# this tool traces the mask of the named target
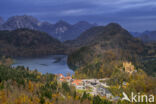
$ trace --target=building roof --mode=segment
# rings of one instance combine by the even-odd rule
[[[70,76],[66,76],[68,77],[64,77],[64,78],[69,80],[73,78]]]
[[[82,84],[82,80],[75,80],[71,83],[77,85],[78,85]]]
[[[59,77],[64,77],[64,75],[62,74],[58,74]]]
[[[73,78],[70,76],[65,77],[63,74],[57,74],[57,76],[58,76],[60,81],[64,81],[71,80]]]

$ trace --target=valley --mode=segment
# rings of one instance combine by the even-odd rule
[[[0,0],[0,104],[156,104],[156,12],[156,0]]]
[[[156,54],[155,42],[144,42],[141,40],[132,36],[129,32],[117,23],[111,23],[105,26],[94,26],[88,29],[84,29],[85,31],[80,34],[76,34],[75,38],[69,38],[64,40],[60,39],[64,36],[58,32],[62,31],[63,33],[71,26],[63,21],[60,21],[54,25],[57,27],[55,29],[58,37],[53,37],[47,33],[36,30],[34,27],[28,28],[22,25],[18,25],[13,29],[0,31],[0,95],[4,98],[0,98],[0,102],[10,103],[13,98],[14,103],[25,104],[23,103],[36,104],[64,104],[64,102],[70,104],[93,104],[114,104],[118,103],[125,104],[125,103],[129,104],[131,103],[125,101],[123,102],[120,101],[123,96],[121,92],[129,93],[132,91],[135,93],[139,92],[142,93],[151,94],[155,95],[155,85],[155,77],[156,73],[155,68],[156,68],[155,64],[156,60],[155,58]],[[22,94],[16,94],[16,92],[11,92],[14,88]],[[84,22],[80,22],[79,25],[83,25],[87,23]],[[10,96],[14,96],[10,99],[8,97]],[[18,100],[20,96],[22,100]],[[63,24],[66,25],[65,27],[61,25]],[[11,59],[15,59],[14,61]],[[75,28],[74,26],[71,27]],[[1,100],[6,99],[8,100]]]

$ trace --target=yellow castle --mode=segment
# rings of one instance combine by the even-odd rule
[[[125,72],[132,74],[134,71],[134,65],[130,62],[123,62],[123,66],[125,70]]]

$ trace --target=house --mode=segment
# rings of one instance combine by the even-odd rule
[[[72,78],[71,76],[66,76],[68,77],[64,77],[63,80],[67,82],[71,82]]]
[[[101,86],[100,85],[97,89],[97,93],[98,93],[102,96],[106,96],[106,98],[110,99],[110,98],[114,97],[113,96],[108,89],[105,88]]]
[[[71,76],[66,76],[68,77],[64,77],[64,79],[69,80],[73,79],[72,78]]]
[[[81,90],[85,89],[84,85],[82,80],[75,80],[72,82],[72,86],[73,84],[76,88],[77,89],[81,89]]]
[[[97,85],[97,84],[98,83],[94,82],[89,83],[94,86]]]
[[[62,74],[57,74],[57,77],[58,81],[64,82],[63,81],[69,82],[73,79],[72,78],[71,76],[66,76],[66,77]]]
[[[83,80],[75,80],[71,83],[76,86],[84,84],[82,82],[82,81]]]
[[[82,85],[78,85],[77,87],[76,85],[76,89],[83,90],[86,88]]]
[[[56,74],[56,76],[60,79],[64,77],[64,75],[62,74]]]

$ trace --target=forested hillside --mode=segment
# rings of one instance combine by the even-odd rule
[[[105,100],[107,99],[102,99],[98,96],[90,96],[89,94],[76,92],[76,90],[74,86],[69,86],[66,82],[60,83],[57,80],[57,76],[53,74],[42,74],[36,70],[32,71],[27,68],[25,68],[22,66],[20,66],[16,68],[11,68],[10,65],[11,65],[9,60],[11,60],[11,59],[3,57],[3,59],[1,56],[0,61],[0,104],[102,104],[112,104],[112,102]]]
[[[0,54],[4,56],[10,56],[15,57],[26,56],[30,57],[31,56],[37,56],[53,54],[59,54],[64,53],[64,47],[61,42],[60,42],[56,39],[53,38],[46,33],[33,30],[25,29],[17,29],[19,30],[9,31],[0,31]]]
[[[117,68],[121,68],[122,64],[126,61],[131,62],[134,64],[136,69],[142,68],[143,69],[147,71],[148,70],[146,65],[143,61],[145,57],[154,56],[156,52],[151,47],[150,45],[146,45],[141,41],[135,38],[129,34],[129,32],[124,29],[119,25],[114,23],[112,23],[106,26],[96,27],[95,27],[88,30],[78,37],[78,39],[71,41],[66,42],[67,45],[72,44],[73,47],[79,47],[74,52],[69,55],[68,62],[69,66],[74,70],[76,70],[77,74],[80,75],[93,78],[96,77],[100,78],[105,77],[109,77],[113,71],[113,70]],[[154,72],[149,73],[154,75],[155,71]],[[154,70],[154,65],[151,70]],[[151,52],[150,54],[148,53]]]
[[[65,82],[60,83],[58,80],[56,75],[50,74],[42,74],[36,70],[32,71],[27,68],[20,66],[16,68],[10,67],[13,62],[9,56],[13,57],[17,57],[21,56],[24,57],[49,55],[50,54],[62,54],[68,52],[69,54],[68,60],[68,64],[76,73],[72,76],[74,79],[95,78],[93,79],[109,78],[106,82],[109,86],[109,90],[113,96],[123,97],[122,92],[129,94],[132,92],[136,93],[140,92],[142,94],[151,94],[156,95],[156,85],[155,72],[155,65],[156,47],[155,43],[150,43],[146,44],[130,35],[129,32],[124,29],[119,25],[114,23],[112,23],[106,26],[98,26],[90,29],[86,31],[77,39],[73,41],[68,41],[63,44],[57,40],[45,33],[32,30],[24,29],[20,29],[12,31],[1,31],[0,34],[0,104],[66,104],[128,104],[132,103],[124,101],[122,103],[118,98],[118,101],[108,101],[105,96],[94,96],[82,90],[83,91],[76,90],[76,87]]]

